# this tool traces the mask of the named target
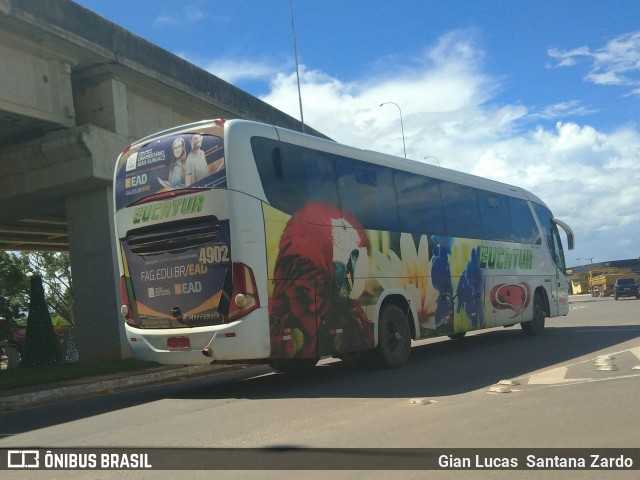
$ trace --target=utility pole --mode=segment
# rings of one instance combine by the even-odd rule
[[[299,101],[299,105],[301,122],[302,133],[305,133],[305,126],[303,114],[303,110],[300,83],[299,68],[297,48],[295,30],[294,22],[293,5],[293,0],[290,0],[290,13],[293,43],[295,63],[296,69],[297,85]]]

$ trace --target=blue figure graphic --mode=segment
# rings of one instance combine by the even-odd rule
[[[435,315],[435,325],[438,330],[448,324],[449,330],[453,331],[453,290],[449,260],[452,250],[452,240],[447,237],[432,236],[431,239],[437,246],[433,249],[432,268],[431,274],[433,287],[439,292]]]
[[[471,258],[468,262],[458,284],[456,295],[458,303],[457,308],[458,314],[463,307],[473,329],[483,328],[485,326],[484,313],[484,307],[482,303],[484,295],[484,276],[479,264],[479,247],[473,249]]]

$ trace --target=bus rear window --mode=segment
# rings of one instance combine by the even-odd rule
[[[132,149],[121,156],[116,175],[116,209],[118,210],[151,195],[170,190],[199,187],[206,188],[226,188],[225,161],[224,156],[223,139],[217,136],[188,133],[164,137],[150,142],[138,148]]]

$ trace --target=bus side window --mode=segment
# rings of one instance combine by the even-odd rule
[[[276,209],[290,213],[287,207],[288,203],[288,197],[295,195],[295,191],[299,189],[298,185],[288,179],[288,171],[286,163],[288,159],[288,152],[283,148],[276,141],[260,137],[253,137],[251,140],[251,145],[257,168],[267,201]]]
[[[442,182],[441,187],[442,199],[447,236],[452,237],[462,237],[480,239],[484,238],[478,202],[477,192],[474,188],[449,182]]]
[[[440,235],[444,233],[444,221],[439,180],[409,173],[397,171],[393,173],[397,200],[398,214],[401,231],[411,233],[423,233]]]
[[[272,153],[272,157],[273,169],[275,178],[280,179],[284,179],[282,165],[281,148],[273,148]]]
[[[333,156],[327,153],[310,150],[306,150],[304,154],[304,175],[306,179],[306,197],[308,201],[319,201],[329,203],[339,208],[339,201],[337,184],[335,170],[335,162]]]
[[[541,244],[541,238],[530,208],[526,200],[510,197],[508,198],[509,205],[510,221],[514,235],[514,241],[521,243],[525,243],[539,245]]]
[[[333,158],[328,154],[313,151],[305,148],[260,137],[253,137],[251,143],[259,174],[267,200],[273,207],[281,211],[292,215],[308,201],[323,201],[339,206]]]
[[[560,269],[564,272],[565,266],[564,253],[559,233],[556,225],[552,220],[553,217],[550,211],[545,207],[536,203],[533,203],[534,209],[537,215],[544,233],[549,251],[553,260]]]
[[[339,158],[336,163],[336,167],[341,209],[355,216],[358,221],[367,229],[389,231],[398,231],[398,216],[392,174],[390,169],[343,158]]]
[[[478,191],[478,196],[483,230],[485,239],[512,242],[514,241],[514,235],[510,219],[507,197],[496,193],[484,191]]]
[[[557,227],[554,223],[552,226],[552,236],[554,247],[554,257],[555,262],[563,273],[564,271],[565,273],[566,267],[563,248],[560,235],[558,231]]]

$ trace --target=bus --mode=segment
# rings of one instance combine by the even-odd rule
[[[555,218],[543,201],[524,189],[441,167],[356,148],[266,124],[236,119],[202,121],[154,134],[125,148],[118,158],[114,178],[114,214],[121,289],[121,313],[133,357],[165,364],[266,363],[281,371],[312,367],[322,358],[358,358],[386,367],[400,367],[408,361],[413,341],[443,335],[458,340],[471,330],[520,325],[525,335],[541,335],[547,318],[568,315],[568,283],[561,230],[565,230],[568,249],[573,248],[574,236],[569,226]]]

